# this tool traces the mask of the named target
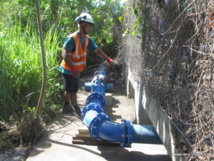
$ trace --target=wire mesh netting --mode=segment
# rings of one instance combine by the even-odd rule
[[[122,64],[126,64],[131,71],[135,81],[143,83],[159,100],[163,108],[185,135],[191,143],[192,147],[174,132],[177,146],[180,150],[193,153],[200,152],[204,153],[207,158],[213,158],[214,140],[214,74],[213,70],[214,64],[214,0],[189,0],[185,1],[173,0],[129,0],[124,9],[124,13],[123,30],[119,29],[115,32],[120,35],[123,34],[123,38],[119,38],[119,54],[117,58],[118,62]],[[200,156],[191,156],[190,159],[196,159],[200,160]]]

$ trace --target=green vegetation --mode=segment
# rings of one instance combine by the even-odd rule
[[[0,130],[1,136],[4,132],[4,137],[0,137],[9,140],[7,133],[14,124],[23,122],[24,118],[28,118],[34,114],[35,112],[41,88],[42,80],[42,62],[41,58],[39,38],[36,15],[36,6],[35,1],[21,0],[1,0],[0,3],[1,8],[0,11],[0,90]],[[59,109],[62,102],[61,96],[62,92],[62,86],[61,77],[58,68],[61,58],[61,49],[64,39],[70,32],[74,32],[77,28],[77,27],[73,20],[82,12],[88,12],[93,15],[96,25],[90,34],[98,45],[103,45],[104,48],[110,44],[114,43],[113,30],[114,22],[120,14],[122,8],[118,0],[110,1],[82,0],[84,1],[72,0],[44,0],[40,1],[41,9],[45,50],[47,67],[47,84],[43,110],[41,117],[47,122],[57,109]],[[5,139],[1,139],[0,142],[5,142]],[[5,147],[0,147],[0,149]]]
[[[23,111],[28,110],[35,107],[37,103],[38,96],[41,88],[41,79],[42,81],[41,72],[42,74],[41,58],[39,42],[39,38],[36,30],[32,28],[31,24],[27,24],[23,33],[21,27],[18,22],[14,22],[14,23],[10,28],[6,28],[1,34],[0,40],[1,62],[1,93],[0,91],[1,104],[0,108],[2,112],[1,111],[0,118],[1,120],[8,121],[11,115],[21,115]],[[45,40],[47,63],[48,72],[47,74],[48,80],[48,84],[46,102],[50,102],[57,96],[53,93],[56,93],[59,91],[59,86],[57,86],[57,82],[59,82],[57,73],[58,63],[56,60],[57,53],[53,51],[57,51],[57,33],[51,30],[45,35]]]

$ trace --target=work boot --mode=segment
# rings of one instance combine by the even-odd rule
[[[64,105],[62,111],[63,114],[69,114],[74,113],[74,110],[72,106],[70,105]]]
[[[79,107],[77,105],[75,108],[74,106],[75,112],[81,119],[81,111]]]

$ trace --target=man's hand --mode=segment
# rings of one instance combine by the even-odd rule
[[[107,60],[108,63],[110,64],[114,62],[114,60],[108,57]]]
[[[78,76],[78,72],[79,73],[77,69],[73,66],[71,65],[70,67],[72,76],[75,78],[79,77]]]

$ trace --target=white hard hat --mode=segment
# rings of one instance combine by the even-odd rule
[[[75,22],[85,22],[90,23],[94,25],[93,19],[91,15],[87,13],[81,13],[75,20]]]

